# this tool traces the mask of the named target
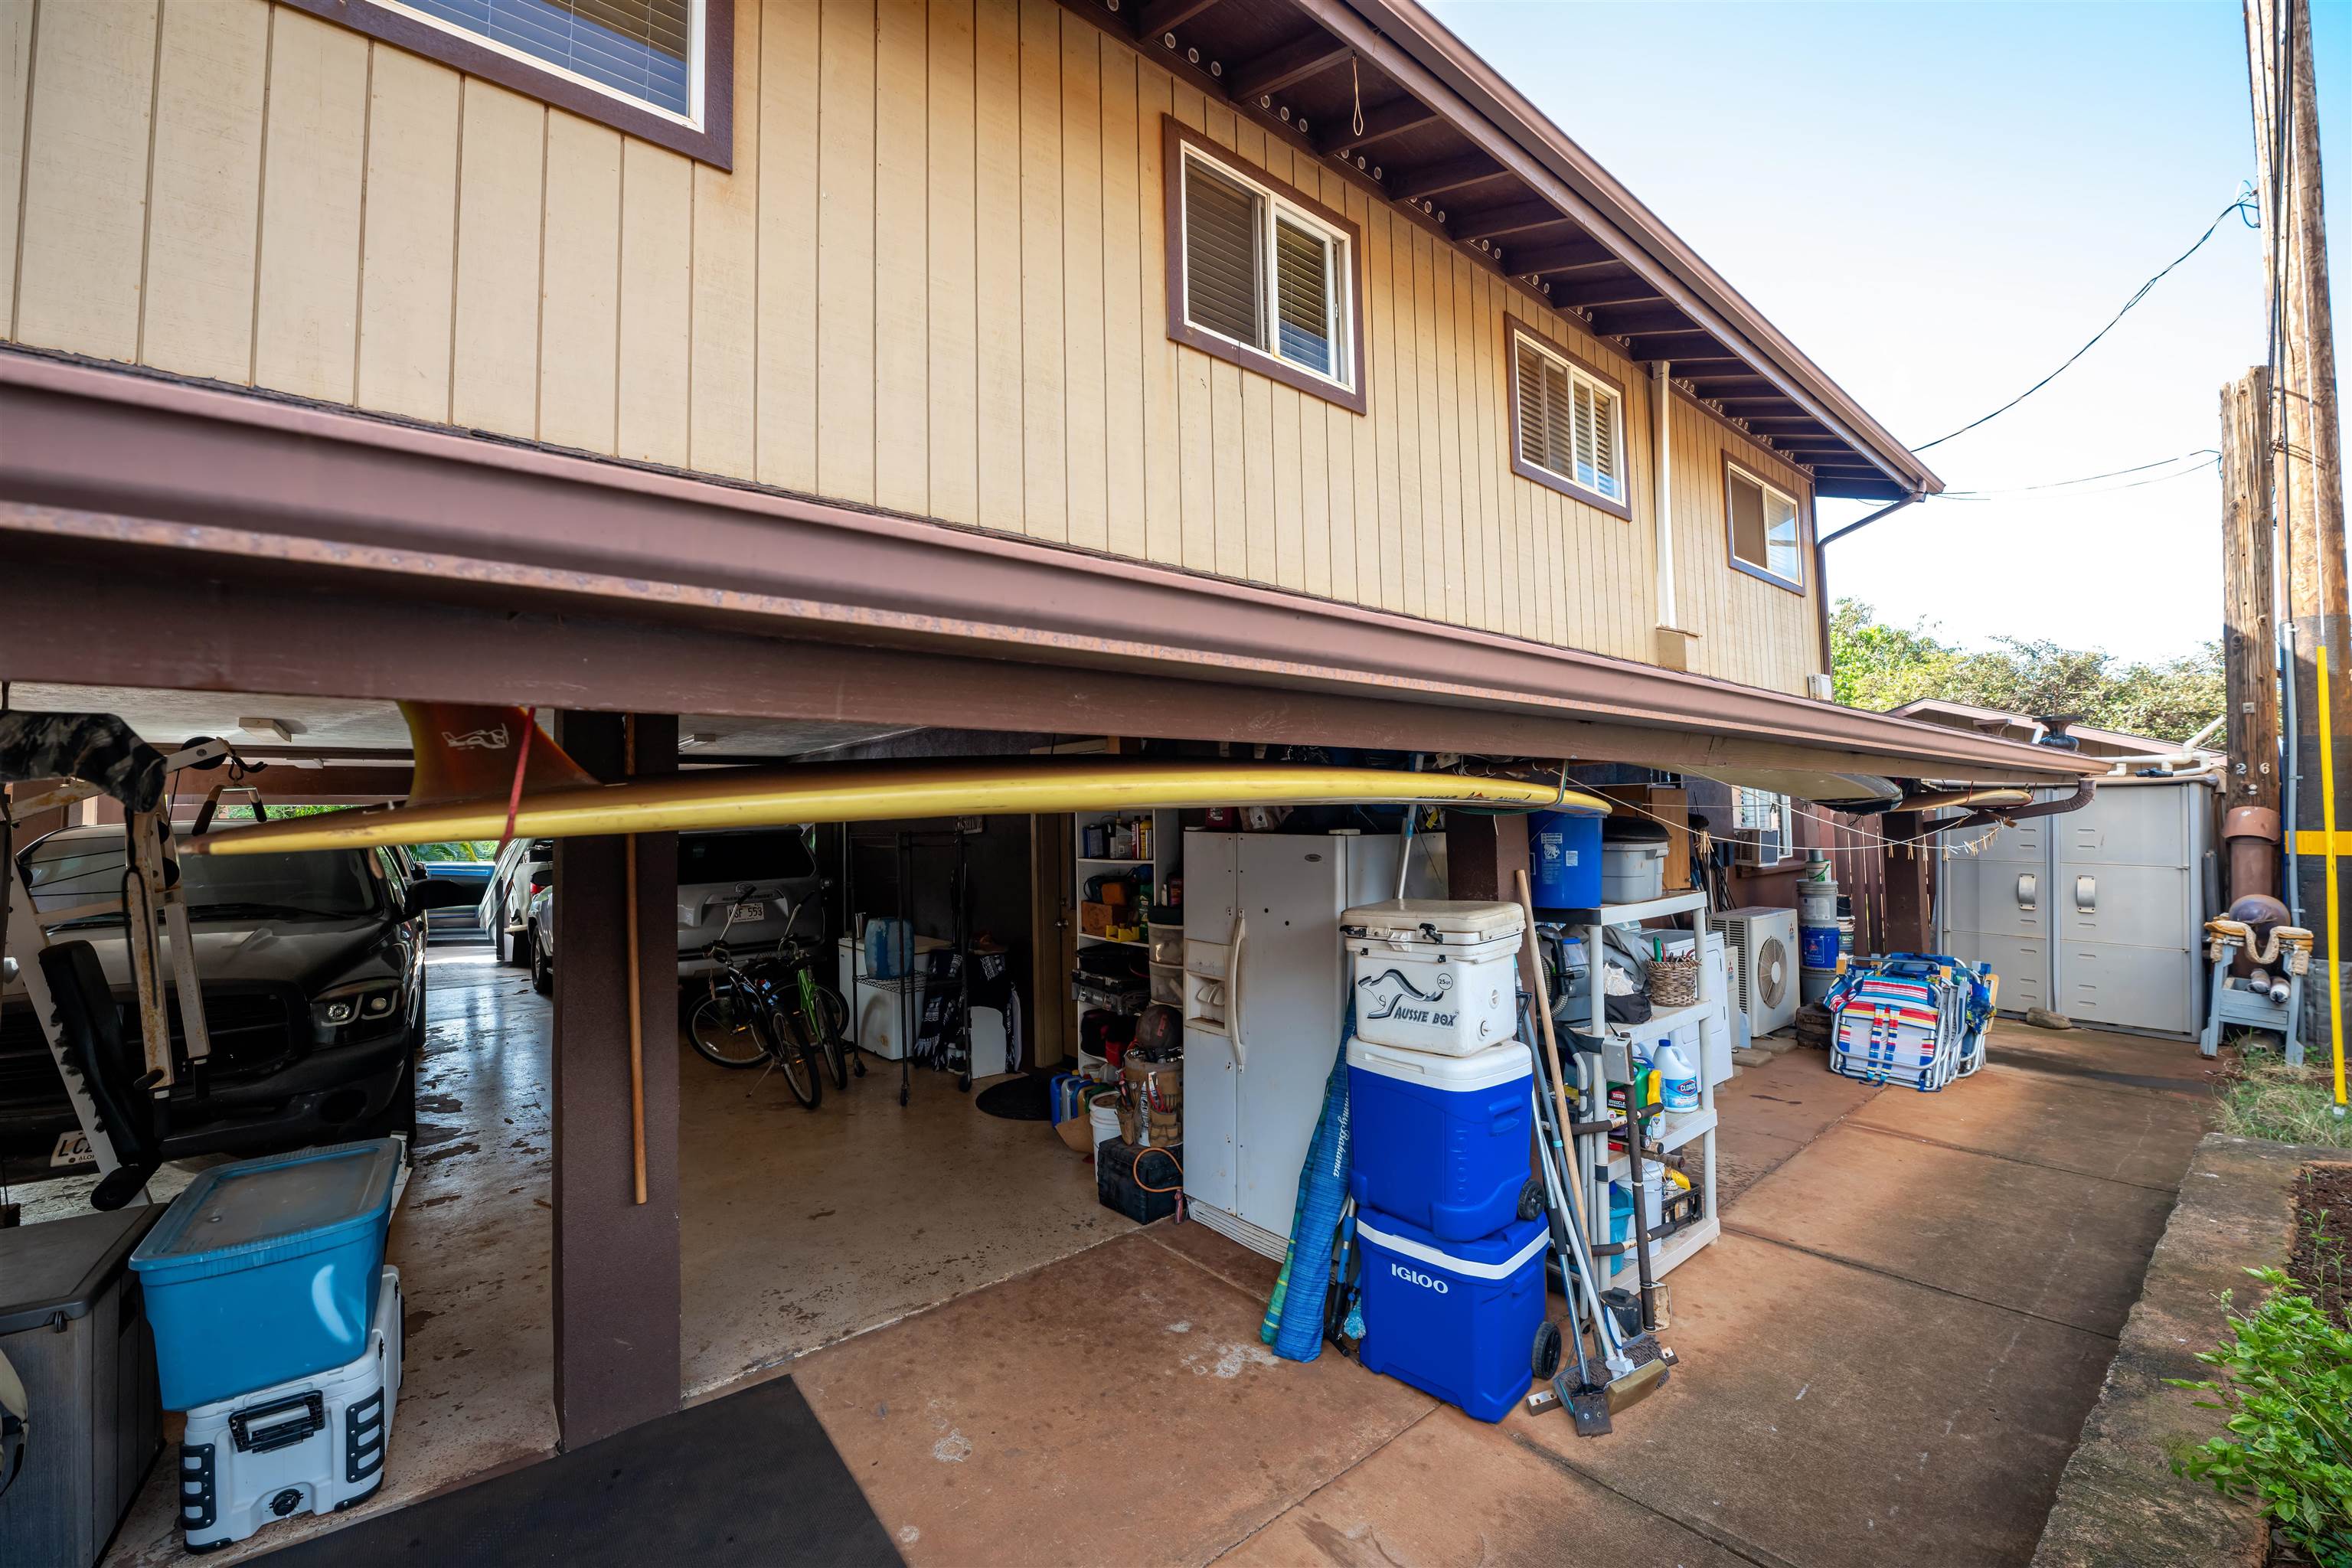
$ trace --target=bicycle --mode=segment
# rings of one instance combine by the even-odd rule
[[[784,935],[772,956],[738,964],[723,941],[734,921],[732,913],[705,954],[719,966],[707,980],[707,994],[690,1017],[688,1035],[697,1053],[721,1068],[782,1067],[787,1085],[803,1106],[814,1110],[823,1096],[816,1066],[821,1062],[839,1088],[845,1089],[850,1076],[843,1035],[847,1024],[847,1006],[836,992],[816,980],[814,961],[819,947],[790,941],[805,899],[788,911]],[[781,982],[787,973],[793,979],[789,993]],[[866,1072],[862,1060],[856,1064],[858,1077]]]

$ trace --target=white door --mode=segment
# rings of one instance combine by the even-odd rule
[[[2060,1009],[2077,1022],[2184,1035],[2197,1031],[2201,928],[2200,839],[2190,816],[2207,805],[2202,789],[2193,784],[2119,784],[2102,789],[2084,811],[2051,818],[2055,864],[2052,900],[2058,936],[2057,970]]]
[[[1278,1235],[1288,1235],[1293,1223],[1298,1182],[1339,1049],[1340,944],[1339,926],[1348,868],[1348,840],[1325,837],[1258,835],[1242,840],[1239,915],[1246,929],[1233,983],[1233,1014],[1240,1066],[1240,1217]]]
[[[2000,979],[1999,1005],[2006,1013],[2053,1006],[2053,891],[2049,862],[2049,818],[2029,818],[1999,830],[1976,854],[1954,853],[1940,868],[1942,951],[1969,963],[1990,962]],[[1942,836],[1948,850],[1958,851],[1984,838],[1989,829],[1977,828]]]

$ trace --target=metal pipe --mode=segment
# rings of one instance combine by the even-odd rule
[[[1927,492],[1921,491],[1908,495],[1851,523],[1824,537],[1817,537],[1813,548],[1814,588],[1822,660],[1824,672],[1833,676],[1832,647],[1830,597],[1826,577],[1825,548],[1827,544],[1864,528],[1904,508],[1924,500]]]
[[[1670,361],[1659,360],[1652,363],[1654,426],[1654,512],[1656,545],[1656,620],[1660,627],[1679,628],[1675,585],[1671,468],[1672,386]]]

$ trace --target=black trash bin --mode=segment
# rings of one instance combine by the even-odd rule
[[[126,1267],[128,1258],[165,1208],[138,1205],[0,1230],[0,1348],[26,1387],[29,1438],[21,1471],[0,1500],[0,1563],[87,1568],[97,1561],[137,1494],[161,1447],[161,1416],[153,1351],[136,1277]]]

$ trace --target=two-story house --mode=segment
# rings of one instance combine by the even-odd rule
[[[526,703],[580,712],[684,715],[716,752],[780,722],[1325,745],[1639,765],[1764,780],[1836,773],[2049,784],[2072,777],[2066,759],[2004,740],[1829,704],[1815,505],[1827,496],[1900,504],[1937,489],[1937,477],[1491,66],[1404,0],[0,0],[0,678],[100,688]],[[557,1135],[559,1252],[603,1259],[557,1275],[559,1405],[577,1434],[609,1430],[677,1393],[605,1348],[625,1322],[675,1335],[677,1224],[610,1199],[625,1139]],[[605,1065],[559,1071],[560,1116],[584,1129],[628,1099]],[[560,1058],[614,1048],[612,1021],[558,1002]],[[656,1100],[656,1178],[676,1149],[675,1103]],[[619,857],[579,868],[620,901]]]

